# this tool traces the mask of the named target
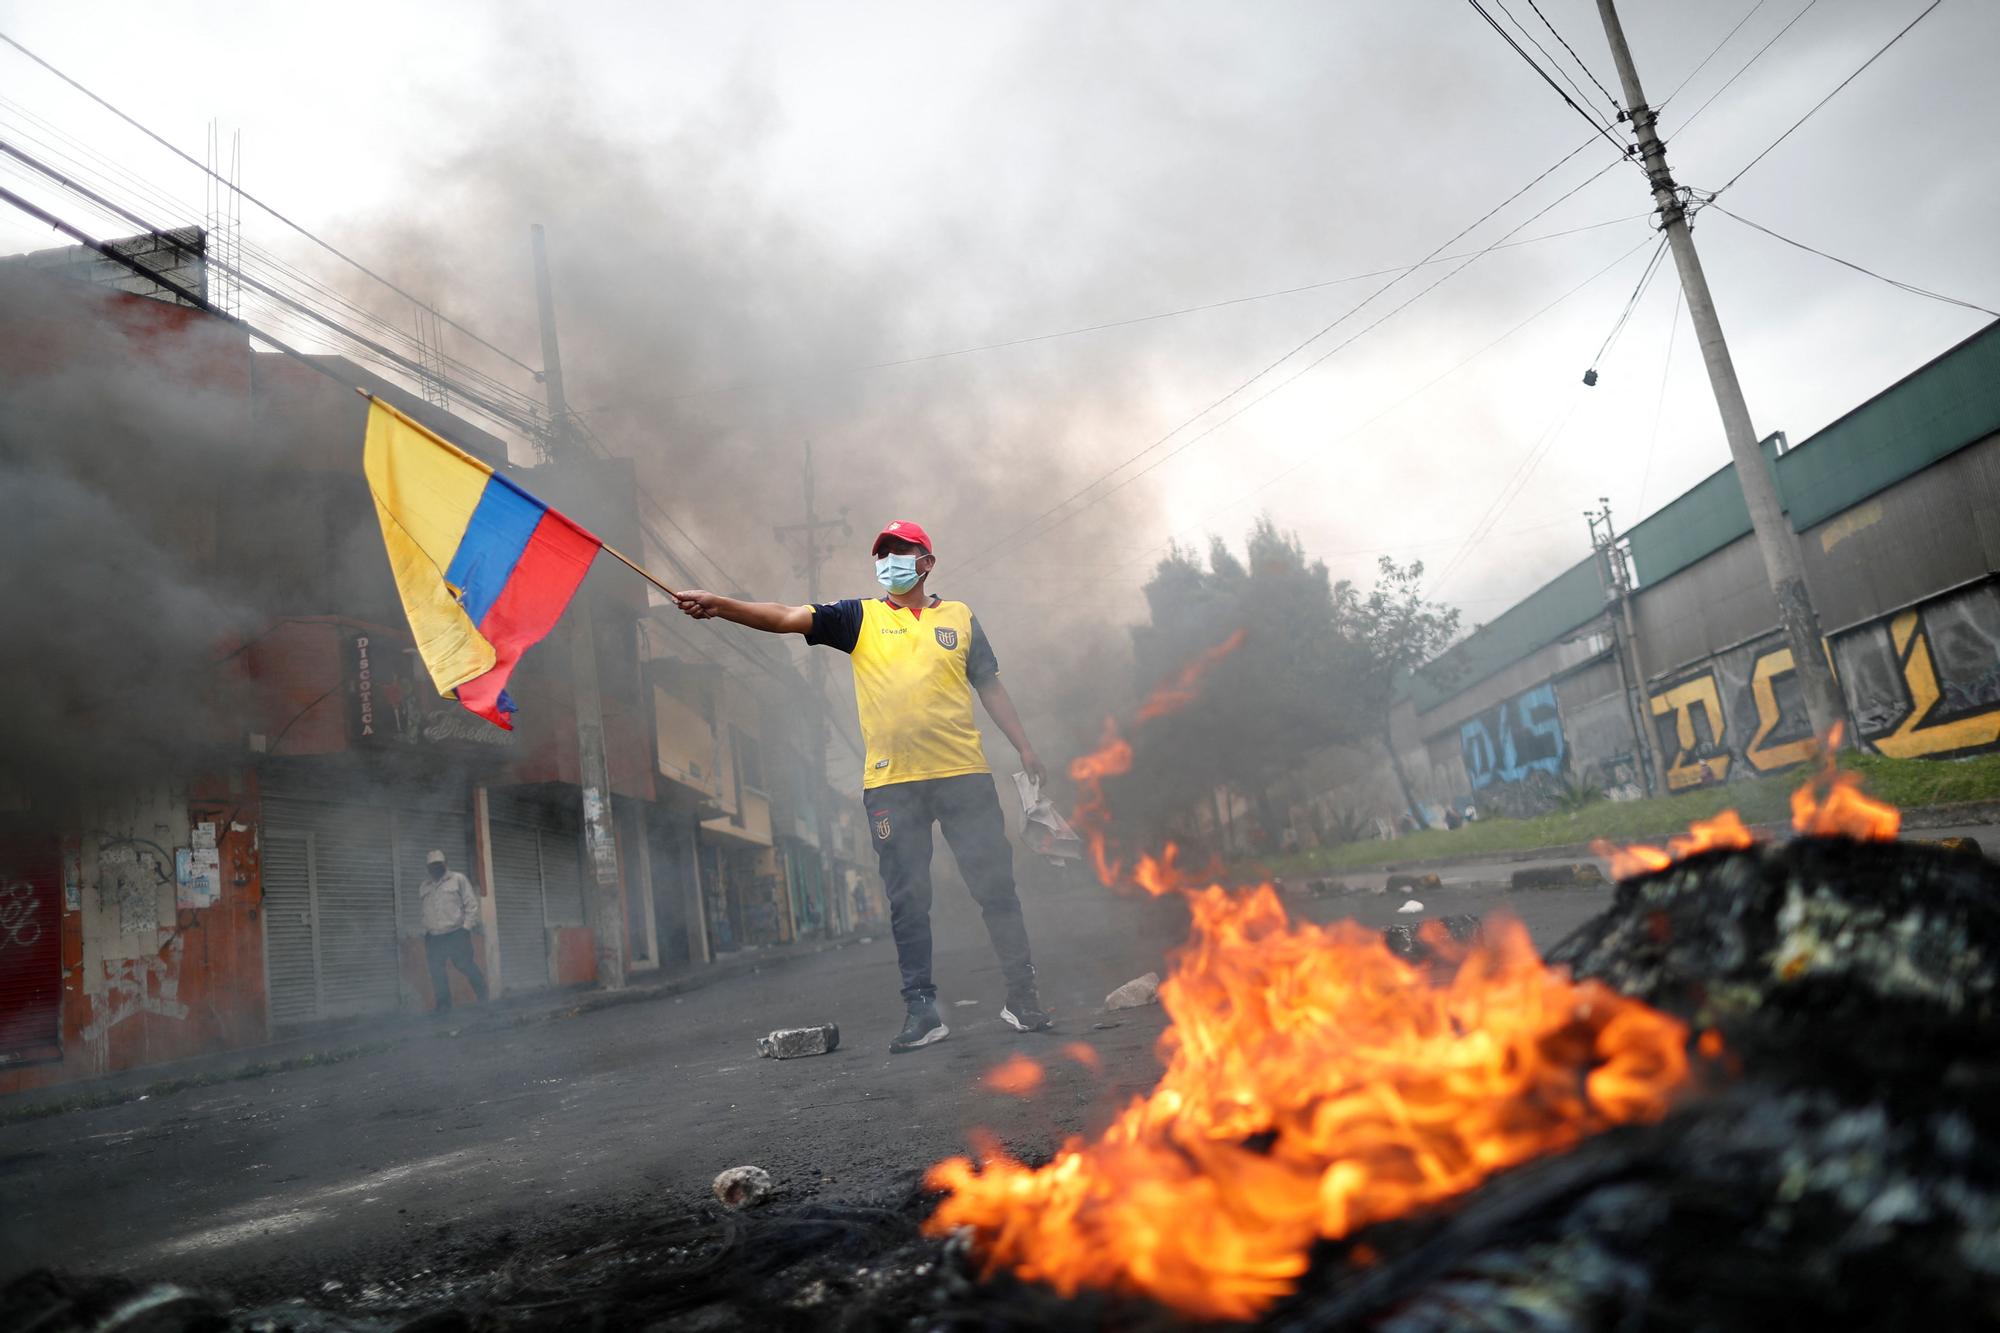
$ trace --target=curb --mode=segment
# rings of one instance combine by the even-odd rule
[[[682,995],[767,966],[780,966],[860,943],[864,937],[854,934],[837,940],[818,941],[780,953],[755,953],[613,992],[595,990],[542,992],[531,998],[541,1002],[509,1006],[505,1000],[490,1003],[477,1019],[449,1029],[427,1013],[399,1015],[396,1020],[314,1037],[294,1037],[205,1057],[71,1081],[0,1097],[0,1126],[84,1110],[99,1109],[198,1088],[333,1064],[388,1051],[447,1032],[457,1037],[476,1038],[514,1029],[581,1017],[585,1014]]]
[[[1379,862],[1313,870],[1312,874],[1326,877],[1383,872],[1398,873],[1444,869],[1467,865],[1595,857],[1588,841],[1542,847]],[[1904,810],[1902,828],[1907,831],[2000,822],[2000,800],[1979,800]],[[1772,836],[1790,832],[1789,823],[1768,823],[1749,826],[1753,835]]]

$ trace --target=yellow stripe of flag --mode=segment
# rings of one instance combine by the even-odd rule
[[[392,570],[419,651],[442,694],[449,697],[456,687],[489,671],[495,663],[495,650],[469,619],[445,575],[493,470],[378,400],[371,400],[364,450],[364,469],[374,500]]]

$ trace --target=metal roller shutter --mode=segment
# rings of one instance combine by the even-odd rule
[[[18,1060],[52,1058],[60,1053],[61,931],[60,856],[53,839],[37,837],[0,840],[0,1066]]]
[[[354,1017],[394,1011],[399,1004],[400,972],[397,940],[397,908],[389,813],[386,808],[270,798],[264,802],[264,825],[282,832],[309,832],[308,894],[317,973],[317,1005],[310,1017],[323,1019]],[[267,912],[267,950],[272,927]]]
[[[332,1018],[391,1012],[398,1007],[400,987],[394,872],[391,859],[388,811],[364,807],[332,806],[314,841],[313,882],[319,945],[321,1017]]]
[[[265,826],[261,854],[269,1022],[277,1027],[311,1020],[318,1015],[317,964],[312,916],[311,834]]]
[[[550,984],[539,837],[535,828],[492,818],[488,823],[492,849],[495,908],[500,947],[503,990],[510,992],[543,989]]]

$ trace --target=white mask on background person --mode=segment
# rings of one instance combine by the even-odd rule
[[[908,591],[916,585],[920,578],[917,568],[918,555],[913,554],[891,554],[877,557],[875,561],[876,575],[879,584],[892,593],[900,594]]]

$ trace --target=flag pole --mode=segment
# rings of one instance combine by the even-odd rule
[[[678,593],[641,566],[622,553],[608,545],[602,545],[601,549],[604,553],[613,557],[641,576],[671,599],[679,601],[681,597]]]

